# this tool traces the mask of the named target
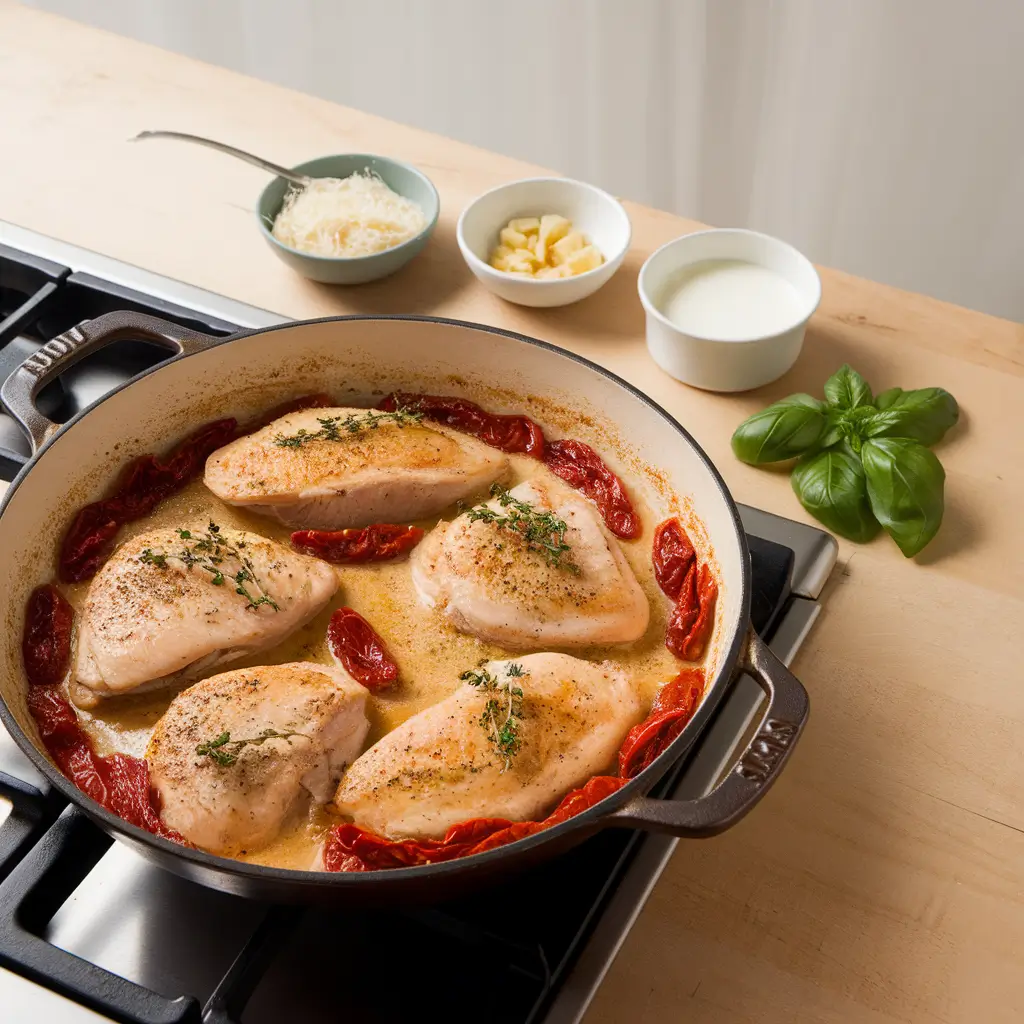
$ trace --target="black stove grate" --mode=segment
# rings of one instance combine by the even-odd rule
[[[78,810],[0,772],[0,793],[14,808],[0,826],[0,964],[113,1020],[130,1024],[275,1024],[282,1020],[338,1019],[339,1014],[371,1024],[422,1018],[427,1006],[455,1024],[486,1018],[496,1024],[539,1022],[637,853],[642,835],[617,829],[598,834],[565,855],[484,893],[438,906],[385,912],[305,910],[267,906],[231,964],[207,993],[160,992],[121,977],[48,942],[45,934],[52,919],[114,842]],[[137,309],[221,336],[235,332],[235,325],[0,245],[0,381],[42,343],[76,323],[116,309]],[[64,376],[42,397],[44,411],[55,420],[63,420],[113,386],[166,356],[146,343],[128,341],[76,366],[77,377]],[[788,547],[751,535],[754,626],[769,640],[789,599],[795,553]],[[29,454],[3,426],[6,415],[0,412],[0,476],[10,479]],[[654,797],[671,792],[701,746],[699,740],[691,754],[654,789]],[[218,926],[206,914],[194,914],[186,926],[194,930]],[[389,963],[388,981],[367,982],[382,959]],[[219,897],[221,911],[229,911],[237,897]],[[299,984],[272,984],[281,972]],[[329,984],[305,984],[311,976],[330,980]]]

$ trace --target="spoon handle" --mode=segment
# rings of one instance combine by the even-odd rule
[[[250,153],[223,143],[199,136],[173,131],[142,131],[131,142],[151,138],[170,138],[194,143],[206,146],[235,157],[301,186],[308,186],[313,179],[308,176],[273,163]]]

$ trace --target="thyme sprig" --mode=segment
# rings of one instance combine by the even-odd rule
[[[350,413],[345,416],[318,417],[317,422],[321,425],[318,431],[299,430],[293,435],[278,434],[272,442],[277,446],[287,448],[300,448],[305,444],[318,440],[339,441],[346,436],[368,429],[378,429],[382,422],[394,422],[400,427],[417,424],[423,420],[423,413],[403,408],[399,408],[393,411],[381,412],[370,410],[360,414]]]
[[[221,535],[221,527],[211,521],[206,532],[195,532],[180,528],[175,531],[184,543],[179,552],[156,552],[147,547],[139,554],[139,561],[166,570],[168,557],[177,557],[189,572],[195,567],[210,573],[212,585],[220,586],[230,579],[235,584],[235,592],[247,600],[247,608],[256,609],[262,605],[267,605],[280,612],[279,606],[262,585],[256,574],[253,564],[245,552],[246,542],[240,539],[235,545]]]
[[[500,528],[519,533],[525,540],[528,549],[541,553],[549,564],[578,576],[582,570],[572,559],[570,545],[564,541],[568,525],[551,510],[541,512],[528,503],[513,497],[508,489],[495,482],[490,489],[491,495],[496,498],[503,511],[498,511],[483,504],[470,508],[465,513],[471,521],[481,521],[491,523]]]
[[[269,739],[278,738],[285,739],[291,742],[291,737],[304,734],[296,731],[282,732],[269,728],[263,730],[258,736],[236,740],[231,740],[229,731],[225,731],[212,740],[199,744],[195,749],[196,755],[209,757],[216,764],[223,767],[229,767],[235,764],[243,747],[247,745],[261,745]]]
[[[528,675],[521,665],[514,663],[507,666],[504,680],[500,680],[486,669],[467,670],[461,674],[460,679],[488,693],[488,698],[479,721],[503,762],[501,772],[507,771],[511,766],[513,757],[517,754],[521,746],[519,731],[524,709],[523,704],[524,694],[522,688],[513,684],[514,679]]]

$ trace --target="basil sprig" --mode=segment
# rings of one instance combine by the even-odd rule
[[[939,461],[927,447],[936,444],[957,421],[960,412],[953,396],[939,387],[906,391],[895,387],[873,397],[870,386],[861,375],[845,364],[824,385],[825,402],[804,394],[793,395],[769,406],[740,424],[732,438],[733,453],[745,463],[760,465],[797,459],[790,482],[803,507],[832,531],[857,542],[868,541],[884,528],[908,558],[916,554],[928,544],[939,529],[943,515],[945,474]]]
[[[852,540],[865,542],[873,538],[880,530],[880,523],[873,513],[868,494],[865,470],[857,454],[841,446],[835,446],[805,457],[794,468],[791,480],[793,488],[803,507],[829,529]]]
[[[868,496],[874,515],[908,558],[918,552],[937,534],[943,516],[945,472],[937,457],[916,440],[905,438],[874,438],[863,443],[860,454],[866,478]]]
[[[871,405],[872,395],[870,387],[861,375],[845,364],[827,380],[824,386],[825,398],[831,408],[843,410],[849,410]]]
[[[935,445],[958,420],[959,410],[956,402],[952,395],[940,388],[925,388],[907,392],[899,388],[894,388],[879,395],[876,400],[876,410],[864,425],[864,437],[898,437],[914,439],[926,446]]]
[[[806,394],[794,394],[753,415],[736,429],[732,439],[733,452],[743,461],[752,464],[761,464],[787,460],[799,456],[814,446],[826,430],[826,404]]]

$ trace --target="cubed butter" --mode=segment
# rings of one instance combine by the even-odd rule
[[[504,272],[525,275],[547,280],[569,277],[594,269],[604,262],[603,254],[581,232],[573,230],[573,225],[566,217],[556,214],[546,214],[540,217],[527,217],[513,218],[499,233],[500,242],[491,252],[489,262],[494,269]]]
[[[522,234],[528,234],[538,232],[540,228],[540,219],[535,216],[530,218],[517,218],[510,221],[508,225],[509,228]]]

